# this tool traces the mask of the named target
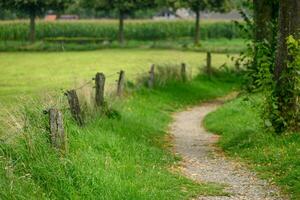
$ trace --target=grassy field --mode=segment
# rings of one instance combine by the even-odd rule
[[[249,163],[254,169],[258,171],[261,176],[280,186],[291,195],[292,199],[299,200],[300,196],[300,134],[296,133],[279,136],[272,133],[266,132],[263,126],[264,123],[260,116],[260,112],[263,107],[263,99],[261,95],[252,95],[249,97],[241,97],[227,104],[216,112],[209,115],[206,119],[205,123],[207,128],[211,131],[222,135],[220,145],[226,152],[232,156],[238,157]]]
[[[179,64],[185,61],[190,71],[196,73],[199,67],[203,67],[205,63],[206,54],[194,52],[169,50],[153,50],[131,49],[106,49],[108,50],[79,52],[56,52],[48,53],[44,52],[39,53],[31,52],[22,53],[18,52],[12,53],[0,53],[0,60],[1,71],[0,78],[0,103],[6,105],[11,104],[15,105],[19,97],[25,95],[32,95],[30,96],[43,95],[49,91],[54,91],[59,92],[60,89],[69,89],[73,87],[77,87],[85,81],[90,80],[94,76],[96,72],[103,72],[108,75],[118,72],[122,69],[126,71],[126,74],[129,79],[135,79],[134,75],[139,72],[143,73],[147,71],[151,64]],[[213,66],[218,67],[226,62],[230,64],[230,59],[224,54],[213,54]],[[108,78],[108,83],[113,83],[117,78],[117,73]]]
[[[157,87],[153,90],[142,88],[124,99],[117,100],[111,105],[119,114],[121,118],[107,118],[94,111],[88,114],[86,126],[82,128],[77,126],[71,118],[68,110],[63,109],[66,131],[68,135],[69,151],[65,156],[61,156],[49,146],[48,140],[47,117],[41,113],[43,106],[39,102],[29,103],[22,113],[21,119],[26,119],[26,126],[18,130],[19,140],[15,140],[10,144],[0,142],[0,199],[108,199],[121,199],[158,200],[169,199],[176,200],[189,199],[201,194],[208,195],[217,195],[224,194],[220,185],[204,183],[195,183],[181,176],[178,172],[176,165],[179,159],[168,150],[169,140],[166,131],[171,118],[170,113],[177,110],[182,109],[189,105],[197,104],[202,101],[223,95],[239,86],[239,80],[235,75],[224,73],[211,78],[203,76],[198,76],[190,82],[186,83],[172,81],[161,87]],[[54,70],[48,74],[44,72],[44,76],[56,73],[60,74]],[[113,62],[117,59],[121,59],[117,54]],[[97,57],[102,52],[96,52]]]

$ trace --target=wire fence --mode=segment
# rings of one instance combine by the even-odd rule
[[[65,148],[57,145],[57,140],[66,141],[63,127],[58,127],[58,125],[63,125],[62,118],[62,112],[65,113],[66,111],[70,112],[72,117],[79,124],[77,125],[83,126],[85,123],[83,119],[82,109],[80,104],[80,100],[77,95],[77,92],[81,92],[86,87],[93,87],[93,100],[95,108],[98,110],[104,109],[106,105],[104,98],[106,98],[104,92],[104,87],[110,87],[104,84],[106,80],[110,80],[116,78],[117,83],[114,87],[116,88],[116,96],[121,96],[124,91],[126,84],[125,80],[125,76],[131,79],[136,79],[140,78],[144,80],[143,84],[146,84],[150,89],[153,87],[156,77],[155,73],[157,73],[154,69],[155,65],[151,65],[150,71],[141,70],[137,72],[133,73],[125,74],[125,72],[121,70],[118,72],[116,72],[104,75],[102,72],[103,79],[97,79],[95,75],[95,77],[90,77],[88,81],[86,81],[78,86],[71,89],[64,93],[67,97],[68,103],[65,105],[65,99],[61,96],[59,101],[64,103],[62,104],[56,104],[52,105],[52,108],[47,109],[45,113],[49,114],[49,120],[51,144],[56,148],[63,150]],[[181,66],[182,69],[178,68],[179,73],[181,73],[181,77],[187,77],[186,65],[184,63],[176,66]],[[9,137],[4,139],[13,140]]]

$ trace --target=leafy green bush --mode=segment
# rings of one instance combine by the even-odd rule
[[[65,21],[53,22],[43,22],[41,21],[37,23],[36,32],[36,36],[38,40],[42,40],[46,38],[55,37],[80,37],[103,38],[110,40],[116,40],[118,33],[118,25],[116,21],[81,21],[69,22]],[[125,28],[125,35],[127,39],[144,40],[149,40],[168,39],[184,37],[192,37],[194,32],[194,21],[140,21],[136,20],[134,21],[127,21]],[[201,29],[201,39],[214,38],[227,38],[231,39],[236,38],[241,38],[242,35],[234,23],[226,22],[218,22],[214,23],[203,23]],[[14,41],[21,40],[26,41],[28,37],[29,26],[27,22],[23,21],[17,22],[6,22],[0,23],[0,40],[9,40]]]

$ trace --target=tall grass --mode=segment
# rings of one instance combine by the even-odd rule
[[[69,22],[65,21],[51,22],[38,21],[36,29],[36,36],[38,40],[42,40],[46,38],[59,37],[87,37],[102,38],[116,41],[118,33],[118,24],[114,21],[79,21]],[[187,37],[192,37],[194,32],[194,21],[148,21],[130,21],[126,23],[125,30],[125,35],[128,40],[150,40],[167,39]],[[237,27],[232,22],[217,22],[213,23],[203,23],[201,29],[201,39],[214,38],[228,38],[230,39],[242,37]],[[0,40],[20,41],[19,40],[24,41],[28,39],[28,23],[24,21],[19,21],[15,22],[11,21],[12,22],[4,22],[0,23]]]
[[[0,141],[0,199],[7,199],[150,199],[188,199],[199,194],[212,195],[222,195],[222,187],[214,184],[195,183],[181,176],[176,169],[177,158],[165,147],[169,145],[166,129],[170,119],[170,112],[191,104],[225,94],[236,86],[238,82],[236,77],[229,74],[224,75],[210,79],[204,76],[200,76],[188,83],[176,82],[170,82],[162,87],[157,87],[153,90],[141,88],[128,98],[116,100],[112,106],[120,113],[121,118],[108,118],[95,112],[84,128],[79,128],[70,117],[69,111],[63,109],[66,131],[68,135],[69,151],[64,157],[50,147],[48,138],[47,117],[40,112],[43,108],[38,102],[23,110],[27,124],[20,132],[20,136],[18,140],[11,143]],[[64,103],[58,105],[64,108]]]

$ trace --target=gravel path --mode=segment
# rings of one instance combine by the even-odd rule
[[[212,197],[202,196],[197,199],[199,200],[287,200],[288,198],[280,196],[278,189],[273,186],[269,185],[266,181],[258,179],[254,173],[250,171],[244,166],[237,162],[226,158],[222,153],[215,145],[219,138],[218,136],[208,132],[201,126],[201,123],[207,114],[217,109],[222,103],[221,99],[211,102],[205,103],[200,106],[192,108],[182,112],[174,114],[174,121],[171,126],[171,132],[174,137],[175,147],[175,151],[183,157],[183,173],[187,176],[199,182],[212,182],[226,185],[225,191],[229,193],[229,196],[222,196]]]

